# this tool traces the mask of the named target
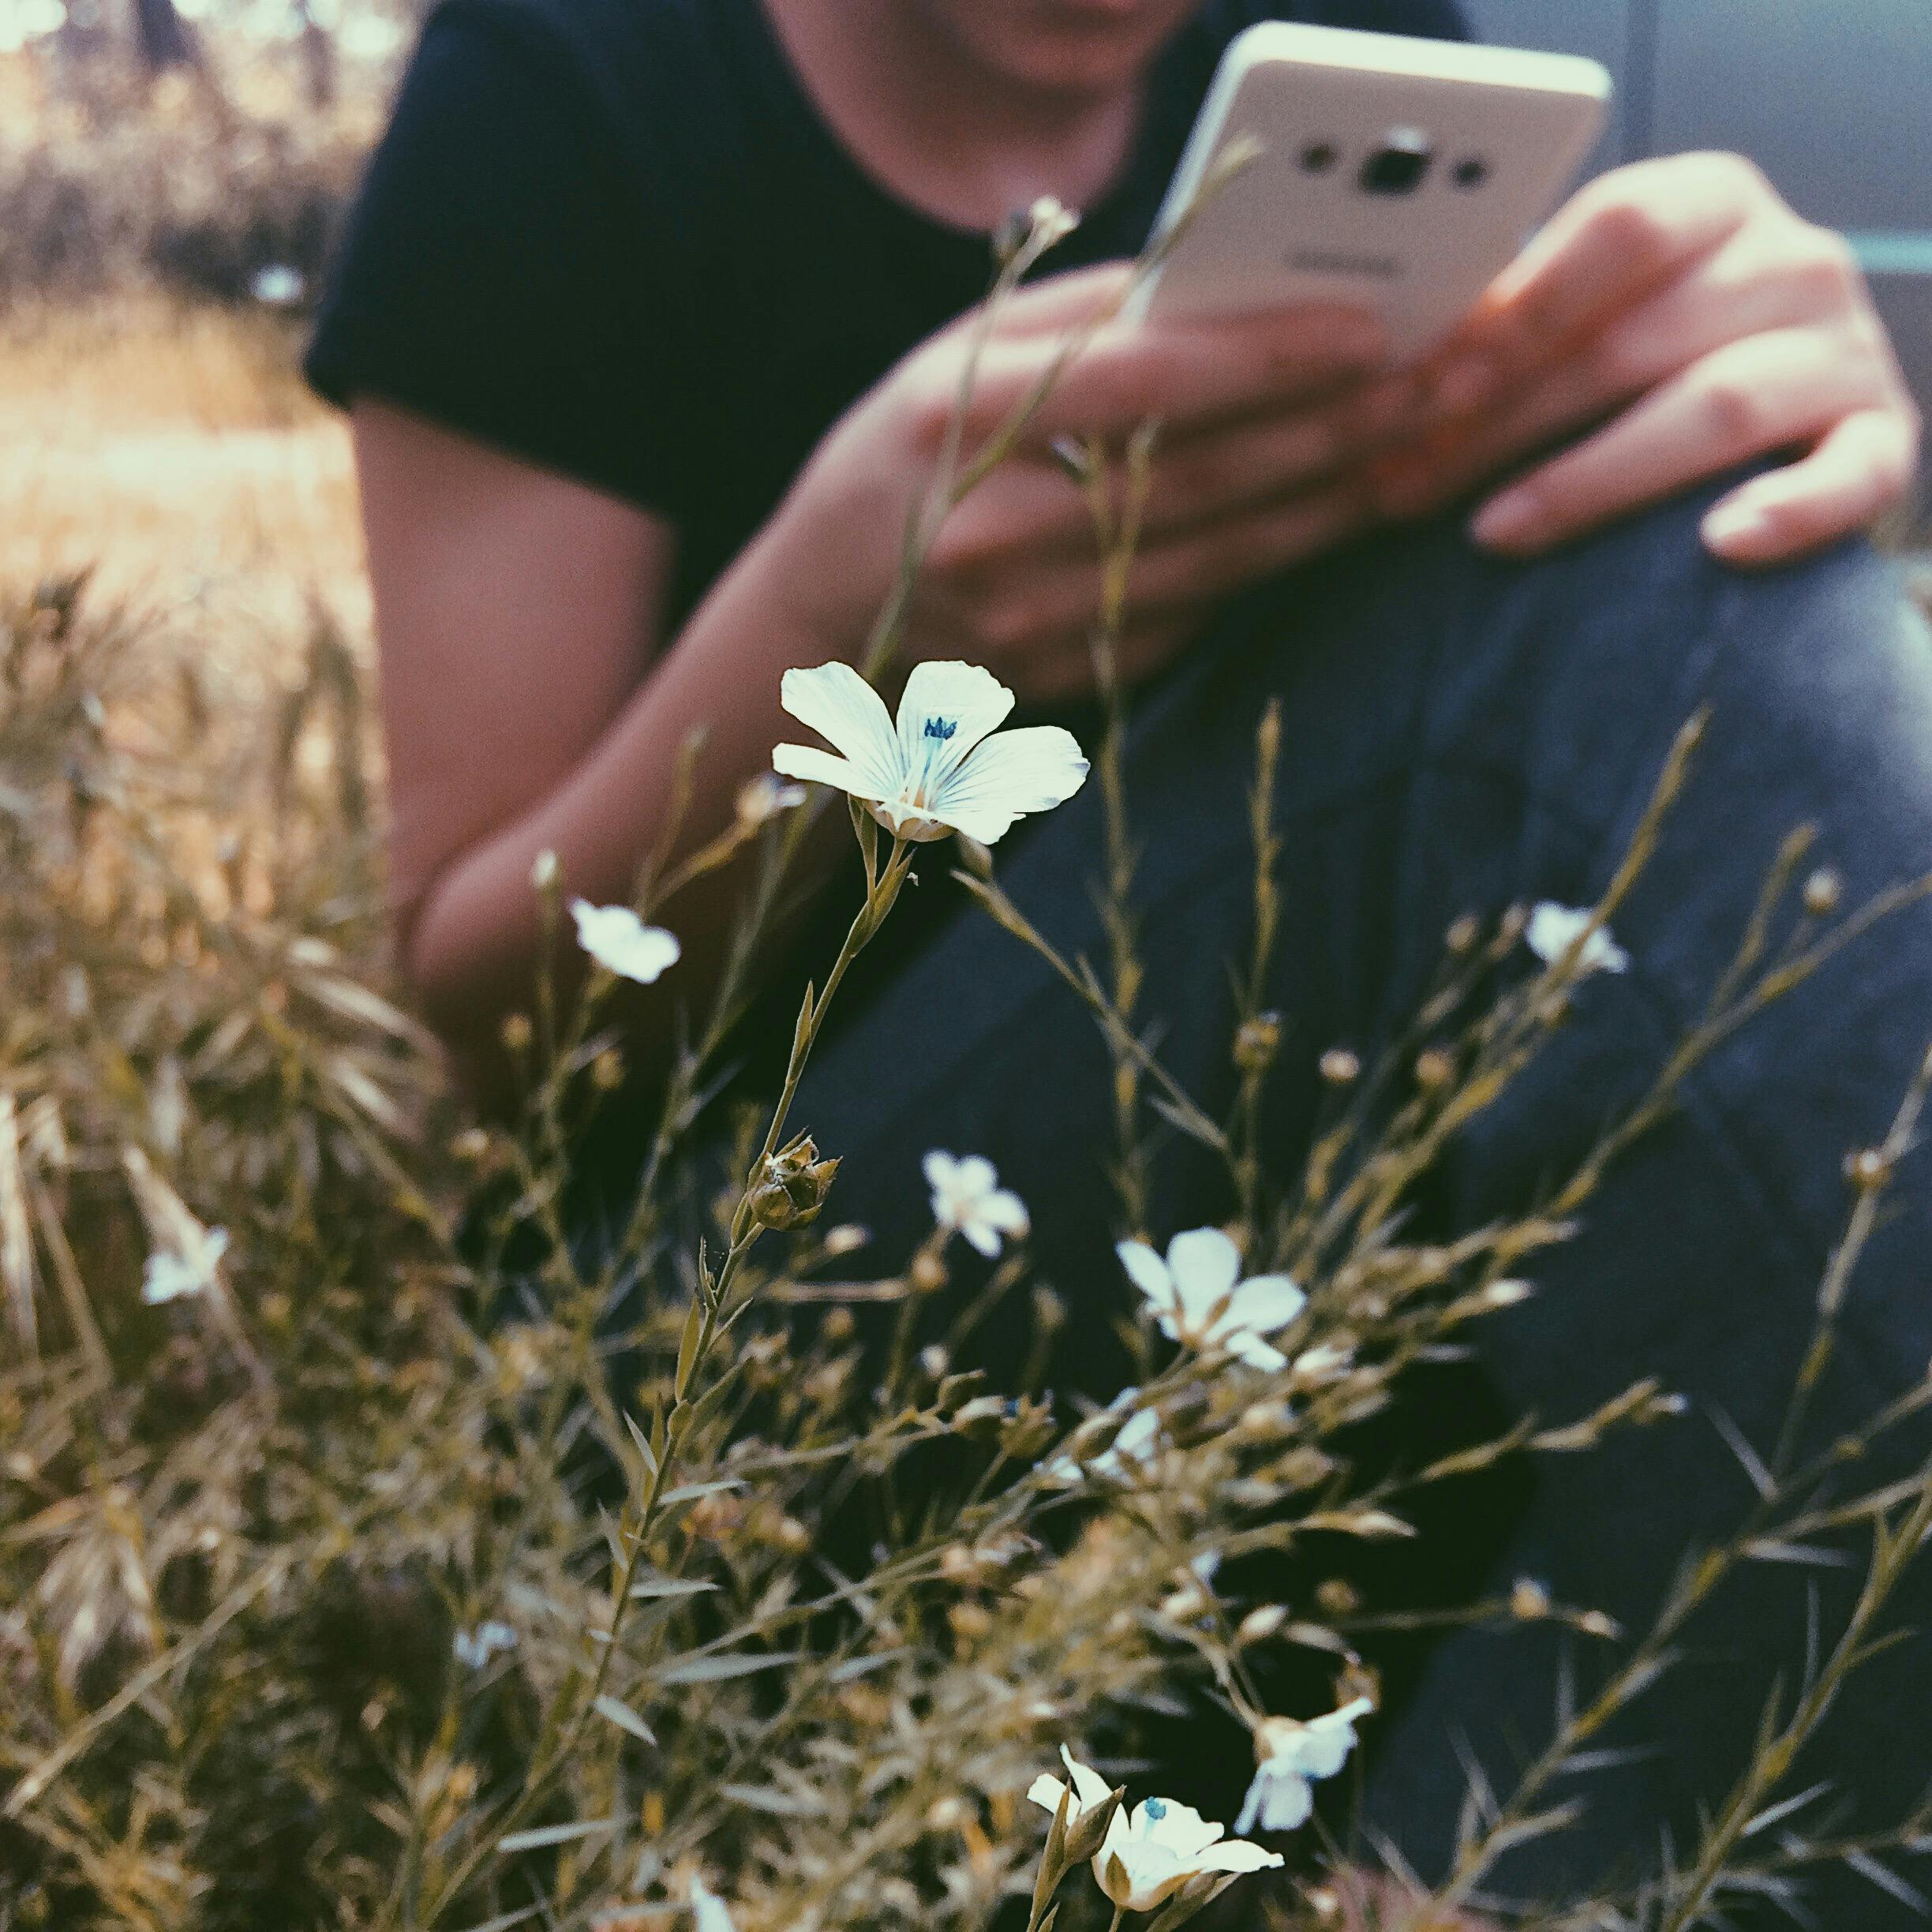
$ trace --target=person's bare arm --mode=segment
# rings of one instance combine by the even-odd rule
[[[567,892],[599,902],[626,902],[669,813],[681,747],[701,724],[708,734],[684,829],[687,847],[726,828],[743,779],[766,765],[782,722],[776,700],[782,668],[824,655],[821,646],[788,631],[776,602],[762,593],[754,558],[730,574],[654,670],[675,556],[676,534],[662,519],[375,401],[358,401],[352,415],[382,661],[382,699],[392,803],[391,871],[402,965],[427,1013],[473,1080],[485,1084],[501,1016],[529,1001],[540,934],[531,867],[544,849],[556,852]],[[674,922],[687,957],[656,994],[667,1014],[678,984],[707,986],[725,941],[738,882],[722,878],[679,897]]]
[[[857,657],[897,568],[906,514],[929,488],[951,429],[972,331],[966,317],[912,353],[829,432],[779,507],[672,642],[661,638],[676,534],[664,520],[373,400],[358,401],[353,418],[380,641],[394,824],[392,871],[404,965],[429,1019],[473,1076],[487,1070],[502,1016],[529,1003],[541,929],[530,871],[545,849],[556,852],[566,891],[599,902],[629,900],[641,860],[662,845],[684,745],[702,728],[706,743],[672,862],[730,826],[739,790],[788,734],[777,700],[784,668]],[[1380,354],[1366,317],[1313,310],[1155,329],[1106,322],[1053,392],[1018,448],[950,519],[929,556],[905,655],[982,662],[1026,699],[1056,699],[1091,684],[1088,635],[1099,597],[1088,503],[1052,451],[1065,435],[1099,432],[1115,448],[1144,417],[1161,417],[1166,432],[1144,519],[1121,652],[1125,674],[1141,675],[1178,650],[1214,599],[1361,528],[1368,511],[1360,459],[1391,432],[1402,389],[1369,381]],[[1023,289],[1005,306],[980,365],[968,445],[1041,385],[1076,320],[1107,309],[1127,283],[1118,264]],[[703,878],[663,910],[686,956],[635,1009],[633,1061],[662,1060],[672,1000],[715,983],[740,887],[736,867]]]

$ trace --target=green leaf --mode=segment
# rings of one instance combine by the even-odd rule
[[[723,1653],[693,1657],[673,1664],[655,1674],[657,1683],[665,1685],[692,1684],[735,1679],[799,1661],[805,1653],[797,1651],[762,1653]]]
[[[702,1328],[704,1309],[700,1297],[694,1297],[688,1311],[680,1344],[674,1383],[674,1399],[683,1402],[695,1362]]]
[[[741,1478],[726,1478],[679,1485],[666,1492],[660,1500],[663,1507],[695,1500],[710,1495],[741,1489],[745,1486]]]
[[[623,1702],[613,1696],[605,1694],[596,1698],[593,1709],[623,1731],[645,1743],[654,1745],[657,1741],[653,1732],[644,1719]]]
[[[643,1432],[635,1418],[627,1410],[623,1416],[624,1425],[645,1461],[648,1472],[654,1476],[657,1468],[657,1458]]]
[[[641,1601],[685,1597],[713,1590],[719,1587],[716,1582],[705,1580],[678,1578],[657,1574],[648,1574],[634,1581],[628,1593],[632,1600]]]
[[[611,1833],[617,1829],[620,1821],[615,1818],[582,1821],[535,1828],[509,1834],[499,1841],[497,1849],[505,1854],[547,1847]]]

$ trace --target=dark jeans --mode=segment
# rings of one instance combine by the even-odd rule
[[[1129,763],[1149,1014],[1161,1020],[1163,1056],[1212,1106],[1228,1092],[1229,961],[1246,955],[1251,874],[1243,803],[1264,701],[1281,697],[1286,926],[1271,996],[1288,1028],[1271,1117],[1278,1162],[1294,1162],[1313,1114],[1320,1050],[1342,1042],[1369,1060],[1413,1012],[1457,915],[1542,899],[1590,904],[1623,852],[1678,726],[1708,705],[1711,729],[1654,861],[1615,924],[1632,969],[1592,979],[1533,1072],[1455,1148],[1428,1211],[1447,1230],[1522,1209],[1571,1166],[1693,1020],[1734,946],[1779,841],[1798,821],[1815,821],[1849,905],[1932,866],[1932,646],[1890,569],[1859,544],[1791,570],[1748,575],[1714,566],[1695,538],[1709,492],[1624,522],[1544,562],[1511,566],[1475,554],[1452,524],[1373,540],[1249,597],[1136,710]],[[1690,1084],[1682,1111],[1623,1160],[1574,1241],[1538,1259],[1536,1297],[1480,1330],[1499,1413],[1573,1418],[1646,1373],[1691,1395],[1694,1414],[1583,1455],[1544,1457],[1505,1518],[1487,1501],[1446,1530],[1481,1548],[1495,1582],[1535,1576],[1561,1601],[1600,1607],[1641,1631],[1685,1546],[1737,1522],[1753,1494],[1712,1413],[1767,1450],[1808,1334],[1819,1274],[1848,1206],[1843,1159],[1881,1136],[1932,1032],[1932,909],[1895,917],[1726,1045]],[[1111,1256],[1113,1128],[1106,1061],[1091,1021],[1032,953],[976,912],[934,894],[950,851],[927,856],[912,945],[859,996],[810,1074],[794,1120],[845,1159],[832,1211],[878,1230],[883,1255],[904,1254],[925,1224],[919,1157],[929,1146],[987,1154],[1032,1205],[1042,1265],[1073,1305],[1088,1364],[1132,1298]],[[1779,1672],[1788,1692],[1802,1671],[1807,1591],[1840,1611],[1860,1569],[1756,1567],[1615,1739],[1650,1754],[1556,1788],[1590,1800],[1586,1822],[1521,1856],[1507,1875],[1518,1889],[1560,1895],[1654,1852],[1661,1825],[1694,1840],[1694,1799],[1724,1790]],[[1439,1645],[1402,1704],[1372,1723],[1369,1812],[1425,1872],[1444,1863],[1472,1753],[1500,1788],[1553,1723],[1563,1646],[1542,1628],[1456,1634]],[[1852,1294],[1837,1366],[1817,1406],[1825,1440],[1925,1372],[1932,1347],[1925,1163],[1915,1159]],[[1932,1653],[1914,1638],[1863,1673],[1811,1766],[1894,1817],[1931,1771]],[[1061,948],[1103,957],[1091,893],[1103,820],[1095,786],[1000,851],[1005,885]],[[1153,1232],[1159,1238],[1226,1211],[1213,1174],[1178,1147],[1163,1164]],[[1843,1876],[1823,1891],[1826,1924],[1885,1923],[1901,1909],[1865,1882]],[[1221,1735],[1221,1789],[1181,1789],[1224,1818],[1245,1778],[1241,1742]],[[1604,1666],[1586,1642],[1574,1661],[1586,1687]]]

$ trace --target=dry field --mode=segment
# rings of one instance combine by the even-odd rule
[[[155,635],[214,657],[209,668],[234,669],[305,635],[304,608],[311,593],[323,597],[354,638],[368,635],[349,442],[341,422],[308,395],[297,373],[300,325],[275,315],[182,309],[156,297],[126,297],[95,309],[16,313],[0,330],[0,581],[17,586],[92,566],[97,594],[141,612]]]

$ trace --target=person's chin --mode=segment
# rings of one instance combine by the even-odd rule
[[[1177,26],[1171,9],[1151,9],[1143,0],[1042,0],[1030,19],[1024,46],[1015,50],[1015,80],[1047,92],[1106,92],[1133,83]]]

